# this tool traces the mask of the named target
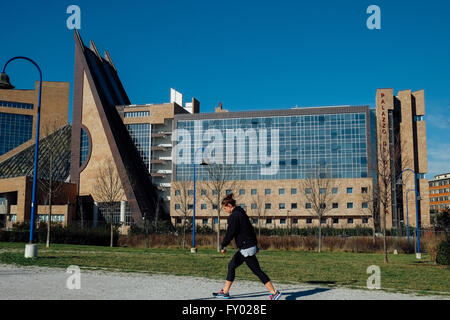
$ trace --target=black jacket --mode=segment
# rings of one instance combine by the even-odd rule
[[[257,245],[257,240],[255,232],[250,220],[245,211],[240,206],[236,206],[228,218],[228,225],[225,237],[222,242],[221,249],[224,249],[232,240],[234,237],[237,247],[240,249],[244,249],[252,247]]]

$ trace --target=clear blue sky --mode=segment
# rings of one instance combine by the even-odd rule
[[[109,51],[132,103],[168,102],[170,86],[184,93],[185,102],[193,96],[201,101],[201,112],[212,112],[220,100],[228,111],[289,108],[293,106],[352,105],[374,105],[376,88],[425,90],[426,100],[429,170],[428,178],[437,173],[450,172],[450,1],[362,0],[275,1],[259,0],[153,0],[103,1],[20,0],[4,1],[0,6],[2,21],[0,55],[0,66],[14,55],[24,55],[36,60],[43,70],[44,80],[73,82],[74,54],[73,31],[66,29],[67,7],[76,3],[81,9],[81,34],[84,41],[94,40],[100,52]],[[37,76],[32,66],[24,62],[13,62],[7,70],[17,88],[30,88]],[[367,6],[377,4],[381,9],[381,30],[369,30],[366,26]]]

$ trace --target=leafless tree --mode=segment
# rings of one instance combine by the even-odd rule
[[[177,206],[175,207],[175,211],[181,214],[182,218],[182,238],[181,245],[183,249],[185,249],[186,243],[186,225],[187,217],[191,215],[193,210],[191,206],[193,198],[189,195],[189,191],[193,183],[189,181],[173,181],[171,187],[175,190],[174,195],[174,202]]]
[[[261,221],[261,216],[265,217],[266,210],[265,205],[266,199],[265,195],[263,195],[257,194],[252,197],[252,201],[253,203],[256,207],[252,208],[253,213],[258,216],[258,236],[260,239],[261,235],[261,224],[260,219]]]
[[[362,198],[363,202],[367,203],[367,208],[364,208],[363,211],[369,213],[372,219],[372,227],[373,245],[377,244],[376,243],[376,227],[378,219],[378,190],[375,185],[374,187],[369,186],[367,192],[362,194]]]
[[[232,165],[208,163],[202,167],[204,167],[207,175],[207,180],[202,183],[207,189],[206,198],[212,209],[216,211],[218,221],[217,226],[217,251],[220,252],[220,218],[222,209],[221,202],[228,190],[236,195],[239,187],[239,180],[233,179],[234,175],[234,171]]]
[[[318,230],[319,234],[318,251],[320,254],[322,246],[321,223],[322,218],[331,210],[334,197],[332,192],[333,180],[329,177],[331,176],[329,170],[325,168],[315,167],[308,173],[305,179],[299,181],[299,186],[300,190],[299,194],[304,197],[311,207],[308,211],[319,218]]]
[[[60,130],[58,118],[53,121],[50,121],[43,125],[41,129],[44,137],[40,142],[40,159],[39,175],[40,179],[38,179],[39,187],[48,206],[48,219],[47,224],[46,247],[50,247],[50,240],[52,217],[52,207],[54,199],[60,196],[63,186],[64,181],[61,181],[57,166],[58,158],[56,157],[64,156],[60,151],[70,150],[70,141],[62,137],[64,133]],[[60,147],[64,150],[55,150],[55,147]]]
[[[110,246],[113,247],[113,230],[114,232],[113,215],[115,206],[124,198],[124,192],[120,178],[116,169],[112,161],[108,160],[98,171],[96,178],[96,184],[94,185],[92,193],[97,201],[102,203],[105,207],[110,216],[110,227],[111,233]]]

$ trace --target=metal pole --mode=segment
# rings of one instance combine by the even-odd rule
[[[408,190],[406,193],[406,204],[407,212],[406,216],[407,226],[407,237],[408,249],[409,247],[410,242],[409,238],[410,240],[409,229],[409,219],[408,215],[409,217],[408,210],[408,195],[409,191],[410,191],[412,190]]]
[[[41,98],[42,84],[42,73],[39,67],[36,62],[29,58],[22,56],[14,57],[7,61],[3,69],[3,73],[5,73],[6,66],[12,61],[18,59],[23,59],[28,61],[35,65],[39,72],[39,78],[40,76],[39,85],[38,103],[37,110],[36,133],[35,145],[34,164],[33,186],[32,193],[31,213],[30,230],[29,243],[31,244],[33,243],[34,223],[37,206],[36,196],[37,190],[38,164],[39,139],[40,119]]]
[[[417,240],[417,253],[420,254],[420,245],[419,224],[418,198],[417,193],[418,195],[417,188],[417,177],[415,172],[414,171],[415,183],[415,194],[416,212],[416,222]]]
[[[194,195],[193,196],[193,235],[192,246],[195,251],[195,220],[196,202],[196,177],[195,166],[196,168],[195,161],[195,155],[194,153],[194,158],[193,182]]]

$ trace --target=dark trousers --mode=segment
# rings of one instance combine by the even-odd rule
[[[226,280],[233,282],[235,278],[235,271],[244,261],[252,272],[260,279],[263,284],[265,284],[270,281],[269,277],[261,270],[259,263],[256,257],[256,255],[244,257],[238,250],[233,257],[229,263],[228,268],[228,272]]]

